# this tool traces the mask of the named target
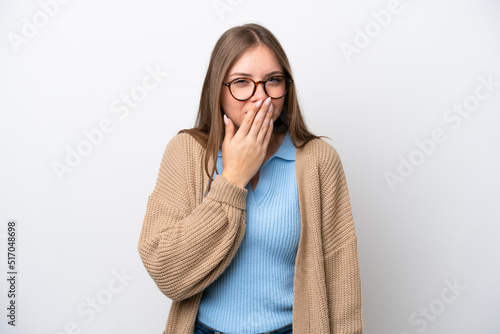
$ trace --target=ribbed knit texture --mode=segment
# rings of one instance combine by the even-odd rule
[[[221,276],[204,290],[198,313],[198,319],[203,323],[224,333],[245,334],[252,334],[270,331],[292,323],[293,307],[293,283],[295,262],[300,236],[300,215],[295,166],[295,149],[288,132],[278,150],[260,167],[258,185],[253,191],[250,181],[247,185],[246,210],[247,218],[245,236],[236,254],[231,263]],[[217,171],[222,174],[222,150],[220,149],[217,164]]]
[[[149,198],[138,245],[138,249],[145,268],[163,294],[173,301],[164,333],[173,334],[192,334],[203,291],[221,276],[234,258],[243,240],[247,226],[246,203],[249,189],[236,186],[220,175],[215,176],[209,193],[203,197],[209,179],[204,170],[204,148],[190,134],[182,133],[175,136],[168,144],[164,153],[155,188]],[[355,229],[352,217],[347,185],[340,158],[334,148],[321,139],[315,139],[296,151],[295,165],[300,215],[300,239],[297,252],[293,285],[293,333],[316,334],[361,334],[363,329],[361,286]]]

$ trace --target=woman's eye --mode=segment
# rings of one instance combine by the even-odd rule
[[[245,79],[238,79],[234,81],[233,80],[233,84],[242,85],[249,84],[250,82],[249,80]]]
[[[278,83],[282,81],[284,79],[281,77],[272,77],[268,79],[268,81],[274,83]]]

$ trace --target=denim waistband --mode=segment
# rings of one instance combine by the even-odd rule
[[[226,334],[224,333],[216,330],[208,326],[197,320],[196,323],[195,334]],[[274,330],[262,333],[260,334],[267,334],[271,333],[276,334],[285,334],[292,333],[292,324],[287,325]]]

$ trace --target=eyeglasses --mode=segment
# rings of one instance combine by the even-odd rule
[[[255,81],[249,78],[242,77],[234,79],[227,83],[223,83],[223,85],[227,86],[231,94],[236,100],[243,101],[249,100],[256,92],[256,88],[259,83],[263,84],[265,93],[273,99],[277,99],[281,98],[286,95],[288,90],[289,86],[293,81],[292,79],[289,79],[284,76],[273,76],[268,79],[255,82]]]

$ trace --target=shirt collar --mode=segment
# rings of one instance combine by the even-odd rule
[[[276,157],[282,158],[282,159],[294,161],[296,158],[296,149],[291,140],[290,133],[291,132],[287,131],[285,136],[281,145],[275,153],[271,158]],[[222,149],[219,149],[218,157],[222,157]]]

